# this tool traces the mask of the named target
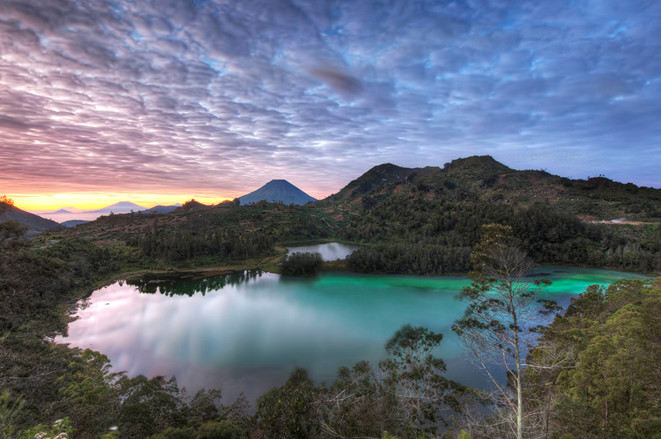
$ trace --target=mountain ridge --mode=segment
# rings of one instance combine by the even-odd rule
[[[455,159],[442,167],[430,166],[423,168],[405,168],[388,163],[375,166],[348,184],[337,193],[325,198],[322,203],[344,202],[373,204],[377,200],[391,197],[395,194],[428,199],[439,199],[471,200],[478,202],[511,204],[524,207],[536,203],[543,203],[589,220],[612,220],[624,217],[661,218],[661,189],[639,187],[631,183],[616,182],[604,177],[593,177],[586,180],[562,177],[540,170],[514,170],[487,155]]]

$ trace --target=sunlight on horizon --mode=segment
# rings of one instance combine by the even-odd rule
[[[146,208],[150,208],[159,205],[172,205],[177,203],[182,204],[192,199],[204,204],[210,205],[233,199],[236,197],[217,197],[180,194],[154,194],[132,193],[111,194],[93,193],[60,193],[44,195],[30,195],[26,194],[13,196],[9,193],[8,197],[14,200],[15,206],[20,209],[33,212],[48,212],[64,208],[73,208],[83,211],[99,209],[123,201],[128,201]]]

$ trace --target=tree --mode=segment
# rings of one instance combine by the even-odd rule
[[[386,375],[385,381],[394,392],[398,400],[402,419],[401,423],[407,426],[412,436],[419,437],[422,432],[434,434],[439,423],[447,424],[446,416],[459,409],[458,395],[464,390],[462,386],[444,376],[446,366],[443,360],[433,355],[433,351],[441,342],[443,335],[422,327],[413,327],[405,324],[386,344],[386,351],[389,355],[388,359],[380,363],[380,368]]]
[[[4,203],[5,204],[0,206],[0,215],[7,207],[8,206],[14,206],[14,200],[13,200],[5,195],[1,195],[0,198],[0,203]]]
[[[551,399],[543,437],[560,437],[564,435],[589,439],[608,438],[642,438],[657,437],[661,429],[661,366],[661,279],[647,282],[632,280],[615,282],[606,289],[595,285],[571,301],[567,311],[544,330],[540,341],[530,355],[530,365],[526,370],[526,385],[530,394],[525,400],[530,405],[538,404],[544,394]],[[550,345],[574,354],[559,368],[547,368]]]
[[[284,439],[303,439],[317,436],[318,428],[314,414],[313,406],[316,389],[314,384],[304,369],[296,368],[284,386],[272,388],[257,400],[257,418],[265,439],[273,438]]]
[[[9,248],[7,247],[15,248],[19,245],[28,228],[13,220],[8,220],[0,223],[0,248]]]
[[[406,325],[398,330],[386,344],[387,359],[379,363],[378,369],[374,369],[366,362],[359,362],[352,368],[341,368],[335,384],[318,392],[317,406],[320,417],[322,437],[341,438],[390,437],[387,432],[401,438],[416,438],[437,437],[438,427],[442,424],[447,425],[447,416],[459,411],[459,401],[469,390],[445,377],[445,362],[434,355],[434,350],[441,343],[442,335],[425,328]]]
[[[316,252],[306,252],[304,253],[296,252],[286,256],[281,263],[281,274],[294,276],[301,275],[316,275],[323,264],[323,260],[320,254]]]
[[[522,378],[526,352],[532,346],[534,334],[530,331],[537,313],[535,302],[540,292],[549,282],[545,280],[530,281],[526,276],[534,266],[533,261],[521,250],[515,246],[511,227],[488,223],[483,226],[481,239],[470,254],[474,269],[468,276],[472,281],[470,286],[463,289],[459,297],[470,302],[463,317],[455,322],[453,328],[468,349],[472,358],[486,373],[497,389],[496,394],[503,398],[507,413],[515,420],[511,423],[517,439],[523,438],[524,415]],[[495,374],[500,369],[504,370],[514,394]]]

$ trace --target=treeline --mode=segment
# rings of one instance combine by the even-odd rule
[[[392,196],[363,204],[367,207],[349,223],[341,236],[346,240],[371,244],[353,254],[348,262],[355,271],[368,272],[435,274],[469,271],[468,253],[479,237],[482,224],[494,223],[511,226],[522,248],[539,263],[599,266],[641,272],[652,272],[661,269],[661,226],[654,224],[635,227],[588,224],[574,216],[561,213],[545,205],[535,205],[525,209],[501,203],[480,203],[476,201],[432,200]]]
[[[207,229],[191,230],[172,228],[164,228],[162,229],[153,229],[147,232],[134,234],[126,240],[128,245],[139,248],[145,257],[149,259],[163,260],[168,263],[176,263],[204,257],[211,257],[216,261],[227,261],[244,260],[274,254],[274,241],[271,235],[258,232],[250,232],[239,230]]]
[[[440,245],[430,245],[422,243],[415,244],[384,244],[373,246],[363,246],[352,253],[348,258],[348,265],[351,270],[366,273],[372,273],[376,272],[398,274],[417,274],[438,275],[455,272],[466,272],[471,269],[470,258],[471,247],[451,247]]]

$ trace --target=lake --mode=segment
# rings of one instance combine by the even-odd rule
[[[286,278],[273,273],[245,271],[231,275],[198,280],[186,279],[131,284],[118,282],[96,291],[77,311],[77,319],[69,324],[67,337],[57,337],[58,342],[99,351],[109,356],[115,371],[126,371],[129,376],[175,376],[179,384],[192,392],[201,388],[219,387],[229,402],[243,392],[251,402],[271,387],[283,384],[294,367],[305,367],[316,381],[331,383],[339,366],[350,366],[361,359],[375,363],[384,358],[384,343],[404,324],[422,325],[445,335],[438,353],[448,363],[448,376],[464,384],[484,388],[485,378],[465,360],[460,344],[450,328],[453,322],[462,315],[465,305],[454,297],[469,281],[464,277],[455,276],[433,277],[326,273],[314,278]],[[535,270],[554,282],[543,295],[566,306],[570,298],[596,283],[605,285],[622,278],[645,278],[635,274],[594,269],[542,266]]]

